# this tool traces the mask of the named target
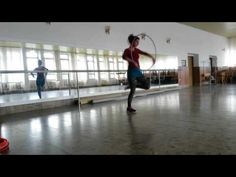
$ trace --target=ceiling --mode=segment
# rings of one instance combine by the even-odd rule
[[[181,23],[190,26],[206,31],[219,35],[226,37],[236,37],[236,22],[185,22]]]

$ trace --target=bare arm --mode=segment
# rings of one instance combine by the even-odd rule
[[[48,73],[47,71],[49,70],[45,67],[44,66],[45,74],[45,79]]]
[[[151,58],[153,61],[154,64],[155,62],[155,58],[150,54],[146,52],[142,51],[139,52],[141,53],[139,54],[144,55]]]
[[[34,76],[33,72],[35,72],[37,68],[36,68],[30,73],[34,78]]]

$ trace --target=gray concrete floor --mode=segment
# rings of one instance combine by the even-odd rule
[[[79,113],[77,106],[75,106],[23,113],[6,116],[1,116],[0,120],[1,124],[1,135],[9,140],[10,144],[10,150],[5,154],[65,154],[139,154],[155,155],[164,154],[181,154],[200,155],[236,154],[236,85],[212,85],[208,86],[189,88],[153,95],[138,97],[133,100],[133,106],[137,109],[137,113],[129,115],[126,111],[126,100],[108,102],[91,105],[83,105]]]

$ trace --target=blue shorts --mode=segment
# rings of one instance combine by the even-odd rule
[[[36,82],[37,87],[43,87],[45,84],[45,79],[37,79]]]
[[[142,77],[143,75],[143,74],[139,68],[132,68],[134,69],[129,69],[128,72],[128,78],[131,78],[129,79],[133,78]]]

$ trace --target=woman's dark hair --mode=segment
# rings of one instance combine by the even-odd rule
[[[38,60],[38,65],[42,65],[42,60]]]
[[[137,40],[141,39],[137,36],[132,35],[134,34],[130,34],[128,37],[128,41],[131,45],[135,40],[139,39]]]

